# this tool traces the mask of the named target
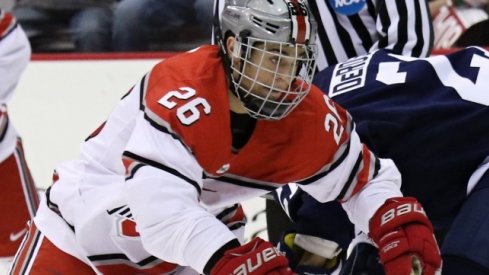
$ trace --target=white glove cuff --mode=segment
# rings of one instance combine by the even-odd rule
[[[336,242],[328,240],[313,236],[301,234],[296,234],[295,236],[294,243],[301,248],[313,254],[329,259],[336,257],[342,250]]]

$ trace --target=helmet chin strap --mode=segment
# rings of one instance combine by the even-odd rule
[[[283,115],[287,109],[287,106],[278,104],[278,103],[273,102],[265,101],[259,98],[251,96],[246,97],[248,98],[242,99],[243,104],[245,104],[248,108],[248,109],[260,111],[261,112],[265,114],[271,114],[273,113],[274,115],[279,117]]]

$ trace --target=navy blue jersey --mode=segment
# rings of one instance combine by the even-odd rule
[[[357,125],[357,130],[362,139],[378,156],[393,159],[403,175],[402,189],[405,195],[417,197],[423,204],[428,215],[435,225],[442,226],[454,216],[466,197],[468,178],[489,154],[489,73],[489,53],[478,48],[468,48],[446,56],[435,56],[423,59],[398,56],[382,50],[366,56],[360,56],[326,69],[317,75],[315,84],[351,113]]]

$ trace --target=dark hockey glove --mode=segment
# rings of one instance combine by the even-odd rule
[[[341,263],[344,259],[344,254],[335,242],[322,239],[318,237],[294,233],[296,232],[285,232],[282,236],[278,245],[280,251],[284,252],[288,259],[290,267],[299,275],[329,275],[341,268]]]
[[[421,268],[424,275],[433,275],[441,267],[441,259],[439,249],[434,236],[432,226],[425,213],[421,205],[415,198],[405,197],[388,199],[377,211],[371,219],[369,224],[370,236],[379,248],[380,259],[384,266],[387,275],[409,275],[412,271],[419,272]]]
[[[351,253],[346,260],[344,265],[339,275],[366,275],[364,274],[373,275],[385,275],[384,268],[379,260],[379,256],[378,249],[370,243],[361,242],[356,244],[352,249]]]
[[[291,275],[296,274],[289,268],[287,258],[275,247],[270,243],[263,240],[257,237],[248,243],[238,247],[227,250],[222,257],[214,266],[211,270],[210,275],[225,275],[236,274],[259,275],[267,274],[276,275]]]

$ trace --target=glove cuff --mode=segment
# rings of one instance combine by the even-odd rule
[[[306,235],[298,233],[295,236],[294,243],[301,248],[313,254],[315,254],[327,259],[331,259],[335,257],[340,254],[342,250],[336,242],[309,235]]]
[[[210,273],[212,269],[216,264],[223,256],[225,252],[226,251],[240,246],[240,244],[238,240],[237,239],[233,239],[224,245],[212,255],[206,264],[204,268],[204,274],[210,274]]]

